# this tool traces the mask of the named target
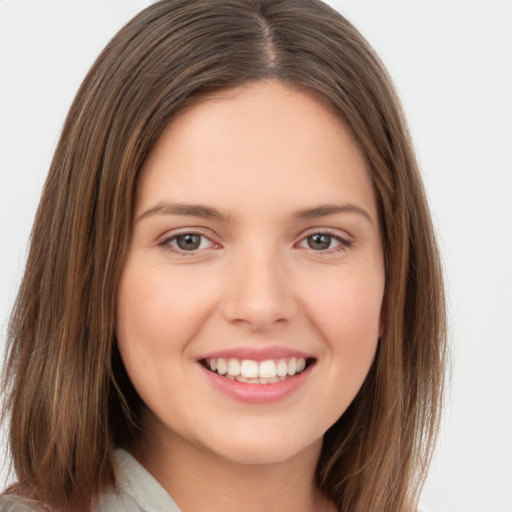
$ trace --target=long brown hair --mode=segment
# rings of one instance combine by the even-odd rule
[[[62,511],[87,509],[95,495],[115,482],[113,450],[136,435],[142,405],[124,370],[115,342],[115,316],[118,279],[130,239],[134,199],[138,174],[150,150],[176,112],[208,92],[272,78],[320,97],[349,127],[368,163],[380,209],[386,273],[386,286],[383,307],[384,331],[373,366],[359,394],[339,421],[326,433],[317,471],[317,486],[344,511],[359,512],[395,511],[415,502],[428,464],[439,418],[444,372],[445,338],[444,299],[440,263],[425,194],[398,99],[388,75],[374,51],[354,27],[337,12],[317,0],[164,0],[145,9],[118,33],[95,62],[73,101],[52,163],[33,228],[27,266],[10,322],[4,380],[7,397],[4,413],[10,422],[10,447],[14,469],[19,481],[18,490]]]

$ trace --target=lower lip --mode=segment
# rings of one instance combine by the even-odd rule
[[[282,400],[293,393],[304,384],[310,373],[312,367],[309,367],[299,374],[293,376],[279,382],[266,384],[248,383],[241,382],[221,376],[201,366],[202,369],[214,388],[226,395],[238,401],[250,403],[270,403]]]

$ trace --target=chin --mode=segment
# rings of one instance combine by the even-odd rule
[[[247,432],[245,436],[233,434],[226,436],[224,432],[217,441],[205,447],[211,452],[232,463],[244,465],[269,465],[282,463],[295,458],[308,457],[319,457],[322,443],[322,437],[315,439],[299,439],[288,434],[277,436],[275,431],[266,435]]]

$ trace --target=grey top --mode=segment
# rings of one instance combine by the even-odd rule
[[[144,468],[125,450],[116,450],[116,458],[118,469],[117,485],[115,489],[101,496],[97,507],[95,507],[94,512],[180,512],[179,508],[170,496],[151,474]]]
[[[115,456],[118,467],[116,488],[100,496],[98,504],[94,507],[93,512],[180,512],[179,508],[170,496],[151,474],[140,465],[127,451],[121,449],[116,451]],[[35,512],[40,510],[38,506],[13,495],[0,496],[0,512]]]

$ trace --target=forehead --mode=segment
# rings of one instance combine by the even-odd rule
[[[138,191],[138,206],[143,207],[152,202],[166,199],[205,202],[215,201],[234,207],[264,199],[274,207],[301,206],[305,203],[319,201],[323,202],[358,201],[374,208],[373,188],[365,161],[357,144],[341,120],[321,101],[313,95],[287,86],[277,81],[265,81],[205,96],[175,116],[153,148],[143,168]]]

